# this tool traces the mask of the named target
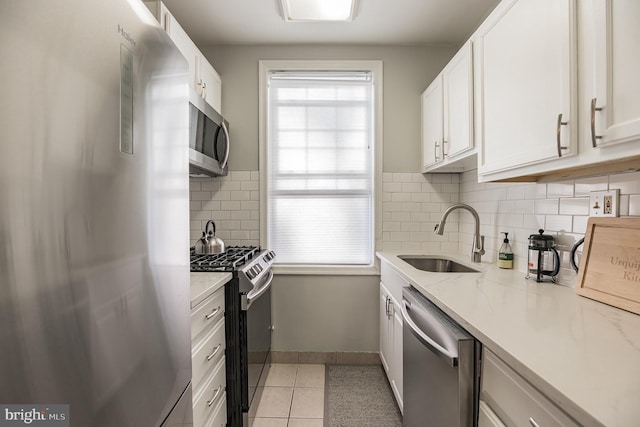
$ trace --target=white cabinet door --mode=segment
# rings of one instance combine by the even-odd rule
[[[189,66],[189,84],[192,89],[196,90],[197,78],[197,64],[199,51],[186,32],[180,25],[170,12],[167,10],[164,15],[165,26],[165,30],[173,41],[180,52],[188,62]]]
[[[422,169],[424,173],[428,167],[432,166],[443,159],[442,150],[442,146],[443,136],[442,132],[443,124],[443,88],[441,75],[439,75],[422,94],[422,142],[423,158]]]
[[[640,138],[640,43],[640,2],[636,0],[593,0],[594,5],[595,89],[594,100],[590,106],[592,117],[592,142],[594,146],[605,146],[634,140]]]
[[[379,338],[380,353],[380,357],[384,368],[388,376],[390,376],[392,366],[391,361],[392,352],[391,352],[393,343],[392,340],[392,324],[389,319],[390,319],[388,314],[390,309],[389,306],[392,302],[388,291],[380,282],[380,302],[379,319],[380,323],[379,328],[380,340]]]
[[[575,153],[577,130],[575,101],[577,80],[576,75],[575,0],[511,0],[508,4],[477,37],[480,55],[480,105],[482,117],[481,146],[479,165],[479,175],[555,160]]]
[[[203,56],[199,56],[197,62],[197,69],[196,74],[199,78],[198,85],[198,92],[214,109],[220,113],[222,113],[221,108],[221,79],[219,75],[213,67]]]
[[[443,139],[443,155],[446,159],[450,160],[474,147],[473,132],[473,82],[472,49],[471,43],[469,40],[456,54],[443,71],[444,116]]]

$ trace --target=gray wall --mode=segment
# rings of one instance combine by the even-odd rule
[[[311,276],[277,275],[272,290],[273,321],[275,326],[272,347],[275,351],[325,352],[365,352],[378,351],[379,325],[378,307],[379,283],[379,276]]]
[[[238,171],[258,171],[258,60],[277,60],[300,59],[316,60],[323,59],[382,60],[384,68],[384,132],[383,171],[388,172],[420,172],[420,134],[420,95],[456,51],[455,47],[367,46],[315,46],[298,45],[294,46],[218,46],[200,47],[222,78],[223,112],[228,119],[233,130],[233,154],[230,161],[230,169]]]

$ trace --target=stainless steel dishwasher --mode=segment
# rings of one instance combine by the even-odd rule
[[[403,427],[472,427],[476,422],[476,398],[478,387],[477,375],[479,344],[474,338],[426,298],[413,288],[405,288],[403,292],[402,313],[404,321],[403,330],[403,360],[404,406]]]

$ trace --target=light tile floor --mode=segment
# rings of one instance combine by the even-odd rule
[[[267,376],[262,378],[256,392],[260,399],[258,405],[252,405],[249,415],[249,426],[254,427],[323,427],[324,403],[325,365],[320,364],[271,364]]]

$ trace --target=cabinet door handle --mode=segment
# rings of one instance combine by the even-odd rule
[[[437,154],[437,149],[439,146],[439,145],[438,141],[435,141],[434,144],[434,155],[436,163],[438,160],[439,162],[438,152]]]
[[[216,348],[213,351],[213,352],[206,357],[206,360],[209,361],[215,356],[220,349],[221,348],[221,344],[218,344]]]
[[[448,156],[448,153],[445,153],[444,146],[444,144],[448,144],[448,140],[447,139],[443,139],[443,144],[442,151],[443,161],[445,157]]]
[[[531,427],[539,427],[539,425],[531,416],[529,419],[529,423]]]
[[[205,319],[208,320],[209,320],[217,315],[217,313],[221,310],[221,306],[218,306],[217,308],[213,310],[210,314],[206,315],[205,314]]]
[[[596,111],[602,111],[604,107],[598,107],[596,106],[597,100],[597,98],[593,98],[591,101],[591,121],[590,125],[591,129],[592,145],[595,149],[597,146],[597,141],[598,139],[602,139],[602,136],[598,135],[596,135],[595,124],[595,115]]]
[[[222,390],[222,385],[219,385],[217,389],[215,391],[213,397],[209,400],[207,401],[207,405],[210,406],[216,401],[218,397]]]
[[[566,121],[562,121],[562,117],[563,115],[561,112],[558,116],[557,123],[557,145],[558,157],[562,157],[562,150],[566,150],[569,148],[566,146],[562,146],[561,143],[561,126],[566,125],[569,123]]]

